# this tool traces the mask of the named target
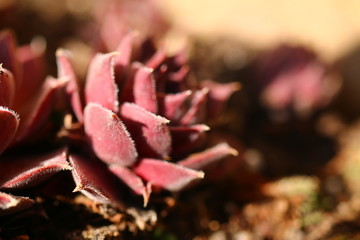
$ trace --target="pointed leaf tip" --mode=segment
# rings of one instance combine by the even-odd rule
[[[196,171],[182,166],[177,164],[172,163],[165,161],[154,159],[141,159],[138,165],[133,169],[136,173],[148,182],[155,186],[163,188],[170,191],[179,191],[195,180],[204,178],[204,172],[200,171]]]
[[[131,170],[127,168],[116,165],[112,165],[110,166],[109,167],[110,171],[116,175],[118,177],[127,185],[132,189],[134,193],[138,194],[143,196],[144,203],[144,207],[146,207],[150,197],[151,191],[151,184],[149,183],[145,185],[142,179],[138,176]]]
[[[220,143],[202,152],[193,154],[191,155],[187,158],[177,163],[181,165],[192,169],[199,170],[203,169],[209,165],[222,159],[228,156],[237,156],[239,152],[235,149],[231,147],[226,143]]]
[[[110,173],[105,165],[98,162],[90,159],[86,159],[80,156],[74,155],[70,155],[69,158],[70,164],[72,165],[73,169],[72,173],[76,186],[73,192],[77,192],[79,191],[91,199],[98,202],[105,203],[120,203],[120,199],[121,193],[120,189],[117,184],[115,176]]]

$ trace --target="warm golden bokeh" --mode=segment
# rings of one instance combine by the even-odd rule
[[[317,50],[326,58],[331,60],[339,56],[359,42],[360,38],[360,2],[356,0],[343,1],[335,0],[317,0],[319,1],[305,0],[300,1],[292,0],[275,0],[271,1],[265,0],[199,0],[195,1],[185,0],[175,0],[169,1],[157,0],[162,9],[168,17],[176,23],[176,26],[193,34],[211,37],[219,35],[224,35],[230,37],[236,37],[244,42],[256,47],[265,47],[274,45],[280,42],[289,41],[308,44]]]

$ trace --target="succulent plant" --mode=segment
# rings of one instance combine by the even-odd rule
[[[208,165],[230,155],[234,155],[238,153],[226,143],[221,143],[203,151],[206,141],[206,132],[210,128],[203,123],[216,118],[228,98],[239,87],[233,83],[223,84],[208,82],[203,82],[207,87],[202,87],[189,76],[189,69],[183,52],[168,58],[163,49],[149,48],[149,41],[144,41],[142,45],[133,45],[136,35],[131,31],[122,40],[116,52],[96,54],[91,61],[88,69],[84,92],[79,86],[71,64],[71,54],[65,50],[58,50],[57,55],[59,77],[68,77],[69,81],[66,90],[73,113],[78,121],[66,121],[64,134],[70,141],[70,150],[69,159],[72,166],[76,189],[96,201],[117,203],[121,194],[113,179],[121,179],[135,194],[142,195],[146,206],[151,192],[158,189],[165,189],[171,191],[180,191],[192,182],[204,177],[203,169]],[[81,148],[71,148],[71,142],[80,142]]]
[[[256,71],[256,88],[259,93],[260,100],[262,105],[275,115],[281,115],[281,116],[294,114],[299,117],[307,117],[315,111],[324,107],[328,104],[339,89],[339,81],[330,74],[329,67],[322,61],[318,57],[314,52],[304,47],[287,45],[282,45],[261,56],[257,64]]]
[[[50,113],[57,89],[64,85],[64,81],[48,77],[45,80],[45,65],[43,57],[44,47],[40,42],[33,42],[29,45],[17,47],[13,34],[9,31],[1,31],[0,36],[0,144],[0,155],[7,149],[16,147],[23,144],[28,141],[35,142],[40,134],[40,130]],[[21,156],[21,154],[5,154],[0,157],[0,190],[4,191],[0,193],[0,216],[21,210],[31,205],[34,201],[26,197],[12,195],[11,192],[15,189],[31,186],[39,182],[44,180],[57,172],[66,169],[70,169],[70,165],[67,163],[65,150],[61,150],[47,155],[31,156]]]

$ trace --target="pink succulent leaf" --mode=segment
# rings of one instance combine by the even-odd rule
[[[134,168],[135,173],[137,174],[145,180],[155,186],[171,191],[177,191],[181,190],[189,184],[195,180],[200,179],[204,177],[204,173],[201,171],[197,171],[184,167],[183,166],[165,161],[154,159],[149,159],[145,158],[140,160],[138,166],[137,164]]]
[[[47,77],[44,83],[37,93],[33,95],[31,99],[21,106],[22,107],[18,110],[21,120],[17,134],[14,141],[18,142],[21,141],[28,136],[32,134],[40,128],[49,115],[52,109],[53,104],[55,99],[57,90],[65,85],[66,81],[63,79],[56,79],[52,77]]]
[[[161,48],[148,60],[147,61],[145,65],[150,68],[155,69],[156,69],[162,65],[166,59],[166,54],[165,49]]]
[[[208,100],[208,104],[207,102],[208,107],[207,111],[208,117],[209,119],[219,116],[224,109],[226,103],[232,94],[240,89],[240,84],[236,82],[226,83],[218,83],[210,80],[206,80],[201,82],[201,86],[209,89]]]
[[[66,87],[66,91],[70,98],[70,102],[75,115],[80,122],[83,122],[83,103],[82,105],[77,79],[71,63],[71,54],[70,52],[63,49],[59,49],[56,51],[56,55],[58,70],[58,77],[61,78],[68,78],[69,80]]]
[[[118,203],[121,195],[121,190],[115,181],[115,177],[108,171],[106,166],[98,162],[92,161],[83,157],[76,155],[70,155],[69,160],[73,168],[72,174],[76,185],[76,188],[72,191],[77,192],[79,191],[91,199],[97,202],[104,203]]]
[[[142,179],[131,170],[127,168],[119,166],[120,165],[110,165],[108,169],[118,177],[138,195],[142,195],[144,200],[144,206],[146,206],[149,200],[151,192],[151,185],[145,185]]]
[[[138,62],[132,64],[131,73],[129,77],[126,81],[123,87],[121,95],[121,102],[133,102],[147,110],[151,112],[156,114],[158,110],[158,105],[156,95],[155,80],[153,74],[152,75],[153,70],[145,66]]]
[[[205,151],[198,153],[193,154],[186,158],[178,162],[179,165],[196,170],[200,170],[205,168],[205,167],[222,159],[226,157],[231,155],[235,156],[239,155],[236,149],[230,147],[227,143],[221,143],[217,145],[205,150]]]
[[[23,46],[18,48],[16,52],[16,55],[20,65],[22,67],[21,78],[21,83],[17,84],[16,95],[16,100],[13,108],[18,108],[23,102],[28,100],[32,95],[38,89],[45,78],[46,77],[45,66],[44,51],[45,53],[45,44],[43,41],[34,39],[30,45]]]
[[[4,68],[8,69],[14,76],[16,83],[15,85],[19,85],[19,84],[21,80],[19,76],[20,72],[20,69],[19,64],[16,58],[16,45],[17,45],[13,34],[11,31],[5,30],[7,31],[1,31],[0,34],[0,63],[2,63]]]
[[[159,100],[159,114],[170,120],[172,124],[177,124],[183,115],[185,111],[182,107],[183,105],[192,93],[192,91],[191,90],[187,90],[179,93],[173,94],[167,94],[162,96],[158,96]]]
[[[177,156],[186,154],[198,148],[202,147],[205,142],[206,138],[205,132],[211,129],[207,125],[201,124],[186,126],[170,126],[169,128],[171,133],[172,139],[172,156]]]
[[[191,125],[196,124],[202,122],[205,118],[206,110],[205,108],[206,104],[206,100],[209,90],[208,88],[203,88],[203,89],[196,91],[194,94],[188,110],[185,114],[181,120],[181,125]]]
[[[0,63],[0,106],[4,106],[9,107],[11,106],[15,96],[16,87],[15,85],[15,81],[11,72],[6,69],[3,68]]]
[[[138,155],[133,141],[125,126],[116,114],[98,104],[90,103],[85,107],[84,116],[84,121],[85,131],[91,142],[94,150],[96,154],[100,159],[108,164],[115,164],[123,166],[132,166],[136,161]]]
[[[167,126],[168,120],[160,116],[154,114],[135,104],[131,103],[124,103],[121,108],[120,112],[121,116],[131,135],[135,141],[140,156],[159,157],[167,159],[170,153],[171,149],[171,139],[170,132]]]
[[[37,184],[46,180],[55,174],[61,171],[68,170],[72,169],[67,160],[67,149],[63,149],[56,152],[46,155],[29,157],[17,158],[16,159],[10,158],[2,158],[1,164],[0,175],[0,189],[14,189],[27,187],[31,187]],[[15,163],[17,167],[13,167]]]
[[[180,82],[178,83],[184,82],[190,71],[190,68],[188,66],[184,65],[176,72],[172,73],[169,74],[169,80],[173,82]]]
[[[16,196],[7,193],[1,192],[0,193],[0,216],[4,216],[12,214],[23,210],[31,206],[35,203],[34,200],[30,199],[26,197]]]
[[[12,141],[17,131],[19,123],[19,116],[13,111],[7,108],[0,106],[0,155]]]
[[[97,53],[91,62],[89,67],[86,81],[85,92],[86,102],[89,103],[91,102],[99,104],[104,107],[116,113],[117,113],[119,109],[118,94],[118,90],[117,86],[115,82],[114,69],[114,58],[119,53],[115,52],[110,53],[106,54]]]
[[[130,66],[134,41],[134,40],[138,34],[137,32],[133,31],[131,31],[122,39],[116,51],[120,53],[119,54],[115,59],[115,70],[116,76],[117,78],[122,75],[127,67]]]

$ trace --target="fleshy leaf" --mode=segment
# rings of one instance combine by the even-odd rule
[[[15,213],[23,210],[31,206],[35,203],[34,200],[30,199],[26,197],[16,196],[2,192],[0,192],[0,216],[3,216]]]
[[[118,177],[138,195],[142,195],[144,200],[144,206],[146,206],[149,200],[149,199],[151,192],[151,185],[149,185],[149,184],[145,186],[142,179],[129,169],[118,165],[111,165],[110,167],[109,165],[109,170],[115,174]]]
[[[169,74],[169,80],[173,82],[184,82],[186,78],[190,71],[189,67],[185,65],[186,66],[183,66],[176,72]]]
[[[104,107],[116,113],[117,113],[119,109],[118,94],[118,90],[117,86],[115,82],[114,69],[114,57],[119,53],[115,52],[110,53],[106,54],[97,53],[91,62],[89,67],[86,81],[85,92],[86,102],[89,103],[91,102],[99,104]]]
[[[155,85],[155,80],[153,74],[153,70],[139,63],[134,63],[132,66],[131,73],[129,77],[126,81],[123,87],[121,95],[121,102],[133,102],[145,109],[151,112],[156,114],[158,110]]]
[[[20,65],[22,67],[22,71],[19,77],[21,77],[21,82],[17,84],[16,95],[16,100],[14,104],[14,108],[16,108],[29,99],[40,86],[40,85],[44,80],[46,76],[44,55],[45,49],[45,44],[43,40],[38,39],[34,39],[30,45],[26,45],[18,48],[16,52],[16,55]]]
[[[210,129],[207,125],[201,124],[197,124],[199,125],[183,126],[173,126],[169,127],[171,132],[172,140],[172,156],[177,156],[186,154],[198,148],[199,148],[204,144],[205,140],[205,132],[209,130]]]
[[[166,54],[164,49],[160,49],[146,62],[146,66],[150,68],[155,69],[159,67],[160,67],[161,64],[164,63],[164,62],[166,58]]]
[[[130,65],[133,47],[134,42],[134,38],[137,36],[137,32],[133,31],[131,31],[122,39],[117,49],[117,52],[119,52],[119,55],[115,57],[115,66],[116,78],[120,78],[120,77],[124,72],[125,69]]]
[[[223,158],[231,155],[235,156],[239,155],[236,149],[230,147],[227,143],[221,143],[217,145],[205,150],[205,151],[198,153],[193,154],[188,157],[185,159],[178,162],[181,165],[195,170],[199,170],[203,169],[207,166],[222,159]]]
[[[92,161],[76,155],[70,155],[69,160],[73,168],[72,174],[74,180],[76,184],[76,188],[72,191],[76,192],[80,191],[82,193],[86,196],[95,201],[103,203],[119,203],[121,194],[120,188],[117,186],[115,177],[108,171],[106,167],[98,162]]]
[[[165,161],[154,159],[141,159],[138,165],[134,167],[134,171],[141,177],[152,184],[152,185],[160,187],[170,191],[179,191],[185,187],[194,180],[203,178],[205,174],[201,171],[197,171],[172,163]]]
[[[17,114],[13,111],[4,107],[0,106],[0,154],[2,153],[11,142],[15,135],[16,134],[19,123],[19,119],[18,114]]]
[[[18,158],[15,159],[11,158],[3,158],[1,163],[0,176],[0,189],[13,189],[17,188],[30,187],[42,182],[52,176],[56,173],[65,170],[71,170],[71,167],[67,161],[67,153],[65,149],[43,156],[38,156]],[[16,167],[13,165],[16,164]]]
[[[13,74],[17,85],[19,84],[21,79],[19,77],[20,70],[19,65],[16,58],[16,42],[15,40],[12,32],[8,30],[4,31],[1,31],[0,36],[0,63],[2,63],[4,68],[8,69]]]
[[[0,106],[10,107],[11,106],[14,99],[16,88],[14,79],[12,73],[6,69],[3,68],[1,64],[0,65]]]
[[[205,88],[202,89],[197,91],[194,94],[188,110],[181,120],[181,125],[190,125],[202,122],[205,117],[206,111],[205,106],[206,102],[206,98],[209,91],[209,89]]]
[[[202,87],[206,87],[209,89],[208,100],[208,104],[207,102],[208,107],[207,112],[209,118],[213,118],[219,116],[223,110],[226,103],[232,94],[240,89],[241,85],[237,82],[225,83],[218,83],[210,80],[206,80],[201,82]]]
[[[67,93],[70,97],[70,102],[75,115],[80,122],[83,122],[83,109],[81,100],[80,95],[77,79],[71,64],[70,60],[71,56],[70,52],[62,49],[58,49],[56,53],[58,70],[58,78],[67,77],[69,80],[66,87],[66,91]]]
[[[85,107],[84,116],[84,121],[85,131],[91,142],[94,150],[96,154],[100,159],[109,164],[117,164],[123,166],[131,166],[136,162],[137,154],[134,143],[124,125],[116,114],[98,104],[90,103]]]
[[[159,103],[159,114],[163,116],[170,120],[173,124],[179,123],[178,122],[184,113],[184,111],[181,107],[189,97],[191,94],[191,90],[187,90],[179,93],[173,94],[167,94],[164,96],[158,98],[162,100],[160,100]]]
[[[53,103],[56,95],[56,91],[65,84],[64,79],[56,79],[52,77],[47,77],[44,83],[37,93],[33,95],[31,99],[21,106],[21,109],[18,110],[21,120],[18,131],[14,141],[18,142],[22,140],[28,136],[32,134],[39,129],[51,112]]]
[[[171,150],[171,138],[169,130],[166,124],[170,121],[160,116],[154,114],[133,103],[124,103],[120,109],[122,118],[135,142],[140,155],[140,156],[153,157],[157,157],[159,156],[164,159],[168,158]]]

